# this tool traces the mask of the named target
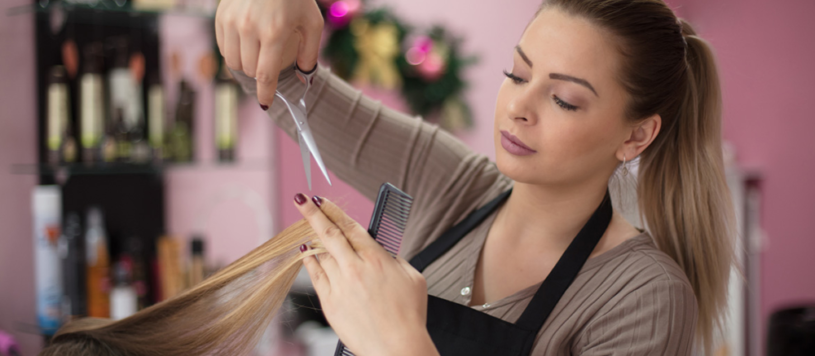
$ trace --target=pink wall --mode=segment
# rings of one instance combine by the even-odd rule
[[[34,290],[34,274],[31,208],[31,192],[36,183],[36,175],[11,175],[11,164],[31,163],[36,161],[36,136],[35,79],[34,29],[32,16],[26,15],[8,17],[4,14],[6,7],[30,3],[25,0],[3,1],[0,14],[0,228],[0,305],[0,328],[13,334],[21,344],[23,355],[33,355],[40,349],[42,340],[39,336],[21,332],[25,327],[20,324],[36,325]]]
[[[815,240],[812,235],[815,230],[815,189],[812,185],[812,178],[815,174],[815,146],[812,135],[815,130],[815,116],[811,107],[815,93],[813,86],[815,82],[815,41],[811,38],[815,31],[815,2],[804,0],[770,1],[749,0],[689,0],[676,2],[684,5],[681,11],[696,25],[702,36],[712,43],[718,56],[724,96],[724,137],[735,146],[739,163],[762,171],[763,225],[766,236],[762,262],[761,311],[765,319],[774,309],[795,303],[815,303],[815,257]]]

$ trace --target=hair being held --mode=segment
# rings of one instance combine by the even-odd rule
[[[39,355],[58,355],[62,356],[83,355],[240,355],[247,354],[257,343],[260,336],[281,306],[292,285],[305,257],[325,251],[317,240],[309,242],[314,235],[312,229],[305,220],[301,220],[198,285],[180,295],[152,306],[120,321],[90,318],[76,320],[62,327],[53,338],[51,345],[43,350]],[[299,246],[310,242],[313,249],[303,253],[299,252]]]

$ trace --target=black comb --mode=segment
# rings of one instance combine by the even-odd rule
[[[369,234],[387,251],[395,256],[399,252],[403,234],[405,230],[413,198],[389,183],[384,183],[380,188],[376,201],[374,209],[368,229]],[[339,340],[334,356],[355,356],[351,351],[347,349],[343,343]]]

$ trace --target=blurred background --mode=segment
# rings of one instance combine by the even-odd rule
[[[219,0],[3,0],[0,15],[0,354],[35,355],[66,318],[85,315],[120,318],[180,292],[246,253],[301,217],[289,202],[295,192],[308,192],[297,145],[271,123],[254,98],[243,95],[224,69],[214,38],[214,12]],[[814,2],[807,0],[669,0],[669,5],[691,22],[716,51],[723,88],[725,154],[730,185],[739,220],[738,258],[744,268],[732,276],[728,320],[715,355],[812,355],[815,338],[815,189],[811,183],[815,171],[815,118],[809,105],[815,92]],[[494,104],[504,69],[511,68],[512,50],[541,0],[490,1],[484,0],[318,0],[326,20],[321,62],[377,100],[447,128],[479,152],[494,158],[492,127]],[[287,303],[254,352],[258,355],[329,355],[337,339],[312,307],[317,305],[307,278],[299,278]],[[317,177],[311,192],[340,201],[354,218],[367,225],[373,204],[332,176],[333,188]]]

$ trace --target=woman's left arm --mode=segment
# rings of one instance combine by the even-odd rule
[[[329,253],[307,256],[303,261],[319,298],[325,316],[340,338],[356,355],[439,355],[426,329],[427,293],[425,278],[405,260],[400,257],[394,258],[377,243],[360,224],[349,217],[338,207],[327,199],[316,197],[296,206],[312,227]]]
[[[575,345],[574,354],[583,356],[608,355],[618,356],[651,355],[692,355],[694,348],[694,337],[697,318],[697,304],[692,288],[684,280],[667,280],[651,281],[615,301],[586,327]]]

